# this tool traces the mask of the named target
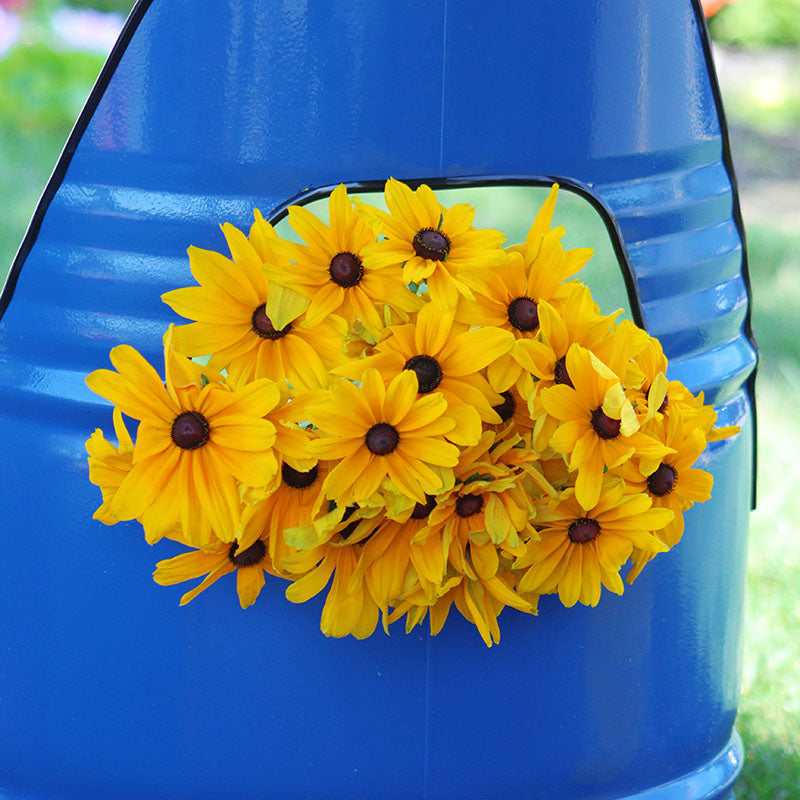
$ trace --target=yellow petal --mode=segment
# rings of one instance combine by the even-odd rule
[[[331,577],[336,562],[327,558],[320,565],[303,577],[286,587],[286,599],[292,603],[304,603],[317,595],[324,589]]]
[[[538,212],[532,225],[526,237],[526,243],[531,244],[535,243],[538,239],[550,230],[557,199],[559,185],[554,183],[548,196]]]
[[[514,336],[508,331],[498,328],[487,327],[469,331],[453,338],[442,351],[439,359],[445,373],[456,377],[470,375],[483,368],[498,358],[511,350],[515,342]]]
[[[542,404],[547,412],[556,418],[564,422],[572,420],[589,420],[591,415],[584,401],[575,389],[565,385],[557,385],[543,389],[541,393]]]
[[[408,457],[439,466],[454,467],[458,463],[459,451],[457,447],[440,439],[425,437],[401,436],[398,450]]]
[[[601,450],[597,447],[578,470],[575,488],[575,497],[582,507],[586,510],[593,508],[597,503],[600,496],[604,471],[604,467]]]
[[[368,369],[362,375],[361,381],[362,385],[362,392],[372,415],[376,422],[382,422],[386,421],[385,417],[384,406],[386,394],[384,383],[379,372],[375,369]],[[416,382],[415,374],[409,371],[402,373],[394,379],[409,382]]]
[[[427,279],[427,284],[432,303],[438,308],[443,311],[448,311],[456,308],[459,300],[459,287],[448,270],[447,267],[443,266],[443,262],[436,262],[436,266],[434,270]]]
[[[182,596],[180,602],[180,607],[188,603],[224,575],[228,574],[235,569],[234,565],[229,562],[227,564],[223,564],[210,574],[196,587]]]
[[[306,326],[314,326],[320,324],[329,315],[338,309],[344,300],[344,289],[340,286],[330,281],[322,285],[314,295],[306,312]]]
[[[265,583],[264,572],[261,566],[257,564],[256,565],[239,567],[237,571],[237,592],[242,610],[248,607],[254,603]]]
[[[396,427],[401,434],[421,431],[442,417],[448,409],[447,403],[441,393],[437,392],[422,397],[416,400],[409,411],[402,420],[397,423]],[[445,427],[449,430],[454,426],[449,420]]]
[[[292,288],[274,281],[270,283],[268,296],[265,306],[265,312],[276,331],[283,329],[296,320],[301,314],[307,310],[310,304],[310,299],[304,296]]]
[[[578,600],[581,591],[582,577],[583,547],[579,545],[573,545],[566,570],[558,585],[558,592],[561,602],[567,607],[573,607]]]
[[[419,311],[414,332],[415,345],[418,353],[433,356],[437,355],[445,345],[453,324],[455,308],[443,310],[429,302]]]
[[[417,398],[418,390],[418,381],[415,373],[410,370],[405,370],[393,378],[386,392],[383,410],[385,421],[393,425],[401,423],[408,414]]]

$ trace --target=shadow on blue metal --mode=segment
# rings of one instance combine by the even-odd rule
[[[743,760],[733,725],[739,694],[742,602],[754,435],[752,383],[757,356],[749,327],[749,298],[742,229],[724,122],[699,3],[671,0],[588,0],[578,9],[553,0],[488,4],[435,0],[390,4],[354,0],[307,4],[259,0],[157,0],[137,4],[49,183],[0,299],[0,483],[5,535],[0,596],[1,796],[208,798],[290,797],[477,798],[508,795],[563,800],[722,798],[728,795]],[[187,245],[224,249],[219,222],[248,226],[254,206],[277,217],[288,201],[342,182],[380,182],[389,176],[444,184],[553,177],[582,188],[607,217],[646,327],[663,341],[673,376],[717,403],[721,424],[742,424],[741,436],[712,445],[703,460],[715,478],[714,498],[688,513],[685,538],[670,554],[655,561],[622,597],[604,596],[597,609],[565,608],[544,597],[538,619],[505,612],[502,644],[488,651],[466,622],[452,617],[439,637],[377,634],[365,642],[324,639],[318,631],[319,604],[288,605],[279,584],[267,585],[255,608],[241,613],[233,591],[210,593],[179,610],[176,593],[151,583],[153,562],[178,552],[170,543],[150,552],[134,522],[107,529],[90,519],[100,495],[88,482],[83,442],[94,427],[110,428],[110,408],[87,390],[84,379],[120,341],[132,344],[158,365],[162,330],[175,319],[158,295],[189,282]]]

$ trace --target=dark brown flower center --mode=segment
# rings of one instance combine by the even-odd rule
[[[677,472],[670,464],[662,463],[647,479],[648,490],[653,495],[660,497],[667,495],[673,491],[677,478]]]
[[[621,427],[621,421],[612,418],[608,416],[603,412],[602,407],[599,407],[592,412],[591,423],[598,436],[603,439],[611,439],[615,438],[619,435]]]
[[[252,566],[259,563],[265,557],[266,551],[265,543],[260,538],[242,552],[237,553],[238,543],[234,542],[230,547],[228,556],[231,562],[240,567]]]
[[[493,410],[500,416],[501,420],[505,422],[513,416],[516,407],[516,403],[510,390],[500,393],[503,400],[500,404],[493,406]]]
[[[365,442],[368,449],[373,453],[381,456],[386,455],[394,451],[398,444],[400,439],[399,434],[393,426],[387,423],[382,422],[372,426],[367,432],[365,438]]]
[[[563,356],[556,361],[554,372],[554,378],[556,384],[566,385],[574,389],[574,385],[569,375],[566,365],[566,356]]]
[[[537,304],[531,298],[525,297],[518,297],[509,304],[508,309],[508,318],[511,325],[521,331],[526,332],[534,330],[539,327],[539,321]]]
[[[329,267],[329,273],[332,281],[337,284],[345,288],[352,287],[359,283],[363,276],[364,271],[361,259],[353,253],[347,252],[340,252],[331,259]]]
[[[354,531],[361,521],[361,519],[358,519],[345,526],[339,533],[343,540],[347,540]],[[343,522],[349,519],[358,507],[355,504],[346,508],[341,521]]]
[[[596,520],[589,518],[577,518],[571,523],[568,529],[568,537],[573,543],[582,544],[586,544],[596,538],[599,534],[601,530],[600,526]]]
[[[430,356],[426,355],[419,355],[413,357],[406,362],[403,369],[412,371],[416,374],[418,382],[418,393],[425,394],[430,392],[437,388],[441,381],[443,376],[441,368],[437,360]]]
[[[311,470],[304,472],[299,471],[293,468],[284,462],[282,466],[282,476],[284,483],[293,488],[300,489],[306,488],[312,485],[316,480],[318,476],[318,469],[315,465]]]
[[[664,399],[658,409],[657,408],[658,413],[664,413],[668,406],[669,402],[668,394],[665,393]]]
[[[436,501],[433,495],[426,494],[426,504],[417,503],[414,508],[411,515],[411,519],[423,519],[428,517],[436,505]]]
[[[252,318],[252,331],[262,338],[272,340],[280,338],[286,335],[292,328],[291,322],[283,328],[277,331],[274,327],[272,322],[265,312],[265,304],[261,304],[253,313]]]
[[[412,243],[413,248],[417,256],[426,259],[438,261],[446,261],[449,254],[451,244],[449,239],[441,230],[435,229],[422,229],[415,234]]]
[[[198,448],[204,445],[209,441],[210,429],[207,421],[203,415],[195,411],[186,411],[176,417],[173,423],[171,433],[172,439],[175,444],[185,450],[190,450]]]
[[[465,518],[476,514],[481,511],[484,502],[482,495],[466,494],[458,498],[455,507],[456,513],[460,516]]]

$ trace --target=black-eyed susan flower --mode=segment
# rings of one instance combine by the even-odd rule
[[[637,415],[643,424],[656,417],[660,418],[667,408],[669,403],[668,382],[666,377],[667,361],[660,343],[653,337],[648,337],[646,346],[635,356],[635,360],[644,377],[643,385],[628,393],[635,405]]]
[[[546,411],[562,423],[550,439],[550,446],[558,452],[568,454],[570,469],[578,471],[574,492],[578,501],[587,509],[596,505],[599,499],[605,470],[622,464],[635,453],[646,458],[659,458],[672,451],[653,438],[639,431],[639,423],[617,375],[596,358],[592,353],[574,343],[567,353],[566,366],[573,385],[556,385],[542,391],[542,402]]]
[[[358,573],[358,566],[366,545],[384,518],[380,509],[338,506],[313,525],[287,530],[287,543],[298,547],[295,553],[284,558],[282,565],[288,577],[294,581],[286,589],[286,598],[295,603],[305,602],[323,591],[331,583],[322,612],[320,626],[324,635],[338,638],[352,634],[356,638],[365,638],[374,632],[379,616],[379,608],[369,592],[363,570]]]
[[[409,597],[396,607],[390,617],[390,623],[406,615],[406,632],[409,632],[429,615],[431,635],[436,636],[443,628],[453,602],[465,619],[473,623],[487,648],[500,641],[498,616],[506,605],[526,613],[537,614],[536,604],[520,597],[514,590],[515,577],[511,571],[506,569],[491,579],[471,578],[457,573],[446,578],[434,603],[424,604],[424,598]]]
[[[587,287],[576,282],[572,285],[561,312],[557,310],[545,300],[540,300],[537,307],[540,326],[538,341],[527,343],[525,367],[537,378],[527,397],[528,408],[534,421],[534,445],[540,452],[546,448],[558,424],[558,420],[547,413],[541,401],[541,392],[549,386],[562,384],[573,386],[566,365],[566,355],[571,345],[576,343],[591,351],[600,358],[611,355],[611,329],[617,314],[606,316],[600,315]]]
[[[237,542],[230,543],[216,540],[199,549],[158,562],[153,577],[156,583],[163,586],[173,585],[205,576],[201,583],[181,597],[180,606],[185,605],[225,575],[236,572],[236,584],[239,601],[243,609],[253,605],[265,583],[265,573],[275,574],[271,568],[266,541],[260,537],[243,550]]]
[[[651,498],[653,507],[671,509],[676,516],[667,526],[655,532],[657,537],[670,548],[679,542],[684,530],[684,513],[696,502],[704,502],[710,498],[713,484],[713,475],[694,466],[706,446],[706,440],[702,429],[698,425],[686,430],[679,407],[674,407],[660,420],[653,420],[646,428],[647,432],[675,451],[659,459],[634,459],[618,468],[615,473],[624,478],[628,486],[628,491],[645,494]],[[642,569],[658,552],[635,547],[632,556],[635,565],[628,574],[627,580],[630,584],[640,573]]]
[[[291,288],[307,299],[308,307],[305,311],[305,325],[314,326],[323,322],[331,313],[343,317],[353,330],[358,320],[370,335],[377,337],[384,326],[383,307],[407,312],[417,310],[422,301],[405,286],[399,265],[389,265],[378,268],[363,262],[363,250],[376,241],[376,236],[355,210],[343,184],[337,187],[329,198],[329,225],[325,225],[303,206],[291,206],[288,211],[290,224],[307,244],[303,245],[283,241],[279,248],[295,262],[288,268],[283,264],[264,264],[264,273],[273,281]]]
[[[147,539],[152,544],[179,524],[189,545],[202,546],[213,540],[212,529],[222,541],[233,541],[239,520],[239,498],[237,481],[252,487],[269,482],[278,467],[272,450],[276,427],[262,416],[277,404],[281,396],[275,383],[263,378],[234,391],[215,380],[204,386],[197,366],[171,351],[169,335],[165,337],[166,385],[147,361],[133,348],[124,344],[113,348],[109,357],[117,372],[103,369],[91,373],[86,380],[88,387],[111,402],[123,413],[139,421],[131,470],[123,479],[111,500],[110,513],[120,520],[142,518]]]
[[[684,385],[679,381],[668,381],[667,404],[663,410],[666,415],[671,414],[671,408],[679,408],[685,430],[697,426],[703,430],[707,442],[718,441],[737,434],[741,431],[741,426],[735,426],[714,427],[717,420],[717,414],[713,406],[704,404],[704,394],[701,390],[696,396]]]
[[[351,588],[355,588],[363,581],[372,600],[381,612],[384,630],[388,635],[389,607],[395,605],[410,583],[419,584],[413,565],[418,562],[424,569],[437,571],[438,562],[442,562],[441,553],[433,553],[433,548],[413,547],[410,542],[420,523],[419,519],[403,525],[391,520],[384,520],[362,544],[355,570],[351,578]],[[442,578],[443,564],[442,571],[436,574],[435,584],[423,577],[423,582],[434,590]]]
[[[120,411],[115,408],[113,414],[113,424],[118,442],[117,446],[106,440],[102,431],[98,427],[86,442],[86,448],[88,455],[89,481],[101,489],[102,503],[93,514],[93,518],[107,525],[112,525],[120,520],[111,512],[111,502],[118,488],[131,469],[133,461],[133,442],[122,418]]]
[[[404,370],[392,380],[387,388],[377,370],[369,369],[362,374],[361,388],[344,379],[332,383],[329,392],[330,402],[309,409],[309,419],[321,432],[320,438],[309,443],[309,455],[323,459],[341,459],[328,475],[323,490],[326,496],[343,506],[365,501],[380,488],[387,477],[398,492],[418,502],[425,502],[425,494],[434,494],[444,485],[440,468],[452,468],[458,461],[459,449],[442,438],[456,425],[447,415],[447,403],[439,392],[419,398],[416,374]]]
[[[531,415],[527,404],[514,387],[499,394],[502,401],[492,408],[502,421],[498,424],[487,426],[503,438],[518,436],[528,454],[534,451],[532,442],[536,421]]]
[[[572,385],[566,366],[566,355],[571,345],[576,343],[593,352],[602,361],[611,355],[611,332],[615,319],[621,311],[609,316],[601,315],[587,287],[575,281],[571,287],[562,309],[558,310],[544,299],[537,304],[540,336],[536,347],[530,349],[533,365],[532,372],[539,379],[542,388],[556,384]]]
[[[279,573],[283,568],[283,560],[296,551],[286,543],[284,535],[285,529],[309,526],[320,516],[320,494],[330,466],[325,462],[319,462],[305,470],[297,470],[284,460],[279,473],[277,488],[261,499],[246,506],[242,513],[237,538],[242,548],[246,549],[257,539],[267,534],[268,554],[274,569]]]
[[[419,313],[415,323],[391,327],[375,348],[374,354],[368,358],[351,360],[333,372],[356,380],[368,369],[377,369],[386,384],[404,371],[410,371],[416,376],[419,396],[439,392],[447,402],[447,414],[454,422],[454,426],[446,437],[458,445],[475,445],[481,436],[481,422],[498,423],[501,419],[492,408],[503,400],[491,387],[479,371],[492,363],[513,345],[513,336],[497,328],[484,328],[467,331],[463,325],[454,324],[454,309],[442,310],[428,302]]]
[[[191,357],[210,355],[209,364],[213,370],[231,369],[247,380],[270,378],[283,387],[287,384],[298,389],[309,390],[327,387],[327,370],[343,360],[342,339],[347,329],[344,321],[334,316],[321,320],[313,327],[307,327],[304,312],[307,300],[270,283],[261,268],[266,264],[276,262],[274,269],[284,273],[291,270],[288,258],[281,255],[274,246],[278,236],[257,210],[249,238],[229,223],[221,227],[232,254],[231,259],[213,251],[192,247],[188,250],[191,272],[200,285],[166,292],[161,298],[180,315],[197,321],[174,328],[173,338],[176,351]],[[273,303],[269,316],[267,312],[267,303]]]
[[[425,504],[418,503],[414,505],[407,520],[401,521],[386,518],[373,538],[377,540],[375,544],[370,541],[362,569],[369,570],[373,582],[370,591],[384,614],[384,628],[387,623],[386,608],[390,605],[396,605],[399,599],[409,593],[422,592],[426,603],[433,603],[444,578],[447,558],[441,545],[441,539],[431,535],[419,541],[416,536],[428,525],[427,519],[436,502],[434,496],[429,496]],[[393,546],[390,559],[381,558],[379,564],[376,554],[384,554],[379,548],[388,547],[390,542]]]
[[[361,204],[359,210],[368,220],[373,221],[384,239],[363,249],[365,267],[376,269],[402,266],[402,278],[405,283],[426,284],[433,304],[442,309],[455,308],[460,295],[474,300],[473,288],[480,280],[480,271],[496,268],[505,262],[506,256],[500,247],[505,237],[498,231],[489,229],[477,230],[472,227],[475,211],[469,204],[457,204],[448,209],[442,206],[431,189],[423,183],[415,192],[402,182],[389,178],[385,188],[385,198],[389,213]]]
[[[578,500],[574,490],[567,489],[552,509],[545,503],[538,504],[536,522],[539,538],[528,541],[526,553],[515,562],[514,569],[519,575],[518,590],[524,597],[529,592],[539,595],[557,592],[562,603],[569,608],[577,602],[594,607],[599,602],[602,586],[620,595],[624,587],[619,572],[635,546],[655,552],[664,552],[669,548],[651,532],[666,526],[674,518],[673,510],[653,507],[650,497],[640,494],[625,494],[625,483],[618,478],[605,481],[597,504],[587,509]]]
[[[492,448],[496,443],[496,435],[489,430],[483,435],[479,444],[463,451],[454,470],[456,482],[452,490],[436,498],[436,505],[428,517],[428,528],[421,530],[414,541],[424,541],[429,535],[440,535],[443,549],[456,571],[474,578],[478,576],[488,579],[494,576],[499,565],[498,548],[515,555],[520,554],[521,538],[534,534],[529,522],[533,508],[529,498],[518,486],[521,481],[521,473],[510,468],[498,459],[497,450]]]
[[[537,349],[533,342],[539,331],[539,304],[543,301],[554,302],[560,309],[573,288],[562,283],[581,268],[592,255],[591,249],[564,251],[560,241],[564,232],[563,228],[549,229],[558,185],[553,186],[550,196],[539,213],[524,243],[507,249],[511,256],[503,266],[482,275],[483,285],[477,292],[474,302],[460,301],[457,318],[471,325],[490,326],[505,329],[514,336],[515,342],[506,355],[496,360],[488,369],[488,378],[493,387],[500,392],[508,390],[514,383],[526,397],[531,387],[531,379],[525,376],[533,370],[531,359],[536,357]]]

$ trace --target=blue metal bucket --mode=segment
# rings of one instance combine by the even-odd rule
[[[19,253],[0,303],[0,492],[5,532],[0,585],[0,794],[8,798],[489,797],[667,800],[727,798],[743,757],[733,726],[738,701],[746,536],[752,486],[754,344],[749,333],[748,290],[740,220],[722,113],[699,3],[647,0],[481,4],[461,1],[283,3],[273,0],[159,0],[138,3],[67,145]],[[716,403],[721,424],[742,424],[740,436],[710,446],[704,466],[715,474],[714,498],[690,511],[682,544],[650,565],[622,597],[606,595],[596,609],[561,607],[555,597],[542,598],[538,619],[508,612],[502,616],[502,643],[488,651],[467,623],[452,616],[440,636],[378,633],[366,641],[324,639],[317,628],[321,603],[290,606],[279,580],[267,585],[254,608],[242,613],[234,593],[215,592],[183,609],[150,578],[155,561],[179,551],[166,543],[149,551],[136,522],[105,528],[90,519],[100,497],[88,480],[83,443],[95,426],[110,428],[110,408],[85,388],[84,375],[106,363],[109,348],[127,341],[158,364],[161,333],[173,317],[158,296],[188,282],[186,245],[220,249],[219,222],[248,226],[254,206],[276,214],[292,197],[343,181],[380,181],[391,175],[408,180],[514,182],[545,174],[582,187],[609,220],[645,326],[663,342],[673,376]]]

